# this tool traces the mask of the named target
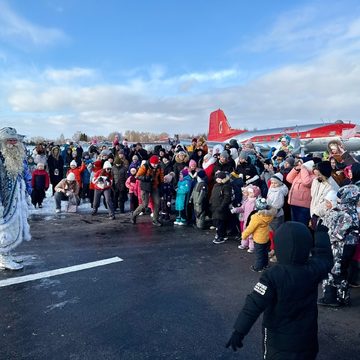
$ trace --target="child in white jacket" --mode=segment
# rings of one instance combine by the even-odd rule
[[[288,190],[287,186],[283,182],[283,176],[280,172],[275,174],[270,177],[270,185],[267,196],[267,203],[272,209],[276,211],[275,215],[269,226],[271,230],[272,234],[284,223],[284,214],[283,207],[285,202],[285,198],[288,194]],[[270,236],[271,242],[269,255],[271,263],[277,261],[274,250],[273,235]]]

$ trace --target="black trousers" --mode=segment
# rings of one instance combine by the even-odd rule
[[[45,197],[45,190],[43,189],[38,189],[34,188],[31,194],[32,203],[35,207],[38,204],[42,204],[43,200]]]

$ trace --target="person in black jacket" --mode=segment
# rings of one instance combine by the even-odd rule
[[[230,216],[230,206],[232,199],[232,188],[230,184],[230,179],[228,174],[222,171],[218,171],[215,176],[216,178],[216,182],[212,190],[209,202],[211,210],[212,216],[212,220],[214,221],[216,228],[216,234],[213,243],[218,244],[224,243],[227,239],[226,233],[227,227],[227,220]]]
[[[312,252],[312,257],[308,258],[313,243],[313,239],[309,230],[304,224],[297,222],[286,222],[275,232],[275,249],[277,256],[278,264],[270,268],[262,274],[252,293],[247,296],[245,304],[236,321],[232,335],[225,347],[231,346],[234,351],[243,346],[242,342],[261,313],[264,312],[262,327],[263,327],[263,345],[264,359],[279,360],[311,360],[316,358],[318,352],[317,325],[318,312],[317,303],[318,283],[326,277],[332,266],[333,261],[329,238],[325,227],[320,227],[315,234],[315,247]]]

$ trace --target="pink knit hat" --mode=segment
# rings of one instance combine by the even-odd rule
[[[192,159],[189,161],[189,167],[191,168],[192,167],[196,167],[197,165],[196,161]]]
[[[254,197],[258,198],[257,197],[261,194],[261,192],[259,187],[254,185],[249,185],[246,187],[249,192],[249,190],[252,191],[254,193]]]

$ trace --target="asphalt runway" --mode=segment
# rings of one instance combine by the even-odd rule
[[[93,217],[89,214],[32,215],[30,222],[33,239],[17,248],[17,254],[24,257],[24,270],[18,272],[0,271],[0,282],[8,279],[60,269],[71,271],[58,275],[0,287],[0,332],[1,336],[0,359],[67,359],[71,360],[90,359],[261,359],[261,328],[259,319],[244,341],[244,348],[235,353],[224,347],[232,331],[232,326],[247,294],[251,291],[259,276],[249,270],[254,255],[237,249],[237,241],[231,240],[217,246],[212,243],[214,231],[199,231],[190,227],[175,227],[171,224],[159,228],[153,227],[148,216],[141,216],[136,225],[132,225],[127,214],[117,216],[115,221],[108,220],[105,212]],[[319,309],[319,330],[320,352],[318,358],[323,360],[360,359],[360,288],[352,291],[352,307],[341,309]],[[88,264],[117,257],[123,260],[92,267]],[[83,270],[67,268],[81,264],[87,264]]]

